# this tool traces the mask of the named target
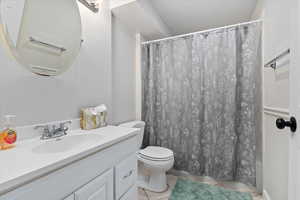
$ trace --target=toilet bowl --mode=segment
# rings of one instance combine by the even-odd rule
[[[138,159],[140,163],[140,170],[138,182],[139,186],[148,190],[156,192],[162,192],[168,189],[167,183],[166,172],[172,168],[174,163],[174,156],[172,151],[166,148],[150,146],[140,151],[137,153]]]
[[[162,192],[168,189],[167,182],[166,172],[172,168],[174,164],[174,155],[172,150],[166,148],[155,146],[149,146],[148,148],[142,149],[137,152],[137,158],[139,162],[138,179],[138,186],[145,189],[155,192]],[[145,122],[135,121],[136,122],[131,122],[119,125],[123,127],[138,128],[140,129],[140,134],[138,135],[139,139],[139,145],[141,146],[142,144],[144,133]]]

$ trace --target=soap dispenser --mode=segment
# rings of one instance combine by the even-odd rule
[[[4,118],[4,123],[3,121],[4,128],[2,132],[0,134],[0,150],[4,150],[9,149],[15,147],[14,143],[16,142],[17,138],[17,137],[16,129],[13,121],[17,117],[13,115],[6,115]]]

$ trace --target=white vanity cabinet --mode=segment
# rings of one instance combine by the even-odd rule
[[[75,199],[76,200],[113,200],[113,169],[109,170],[109,171],[93,180],[89,183],[74,193]]]
[[[137,193],[137,187],[133,187],[123,195],[120,199],[121,200],[134,200],[138,199],[138,193],[137,195],[138,191]]]
[[[130,188],[134,186],[136,184],[137,176],[137,156],[134,154],[120,162],[115,168],[115,187],[116,199],[119,200],[126,192],[130,190]]]
[[[74,200],[74,194],[71,195],[63,199],[64,200]]]
[[[21,185],[15,185],[11,190],[0,193],[0,200],[137,200],[137,189],[136,185],[137,177],[137,165],[136,152],[138,148],[137,141],[135,134],[129,137],[121,139],[119,141],[112,143],[108,143],[107,147],[96,150],[84,152],[84,155],[76,156],[76,160],[69,163],[66,163],[60,168],[44,173],[44,175],[38,177]]]

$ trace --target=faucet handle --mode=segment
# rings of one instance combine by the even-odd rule
[[[35,130],[40,129],[44,130],[43,131],[41,137],[41,139],[46,139],[44,138],[50,137],[51,134],[49,125],[39,125],[34,127]]]
[[[49,125],[39,125],[34,127],[35,130],[40,129],[44,129],[42,130],[46,133],[50,132]]]
[[[70,124],[68,125],[72,124],[72,121],[68,121],[60,123],[60,129],[64,131],[65,132],[69,130],[69,127],[66,127],[66,125]]]

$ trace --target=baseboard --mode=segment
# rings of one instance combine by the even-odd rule
[[[263,190],[263,200],[271,200],[271,199],[267,191],[265,190]]]

